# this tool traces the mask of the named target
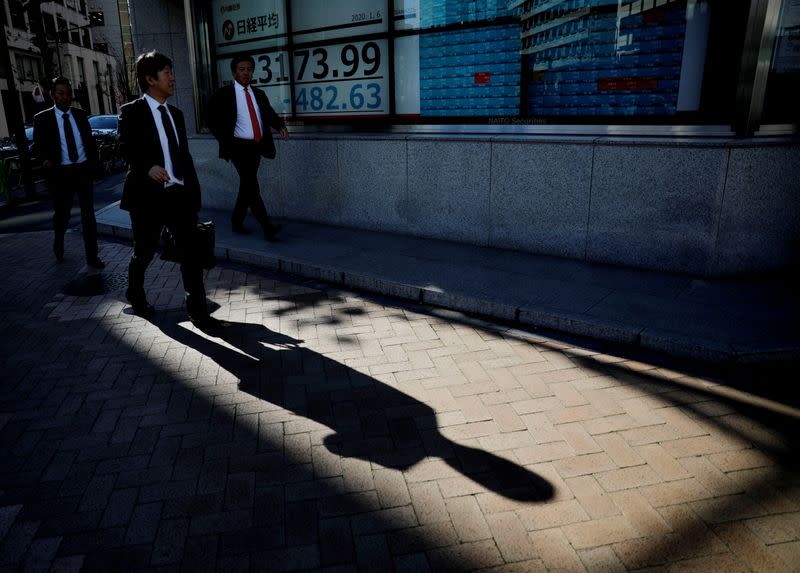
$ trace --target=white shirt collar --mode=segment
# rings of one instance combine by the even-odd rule
[[[241,85],[239,82],[234,80],[234,84],[235,88],[238,92],[244,93],[245,89],[245,86]],[[252,89],[252,85],[251,85],[247,87],[247,91],[248,91],[253,94]]]
[[[165,101],[163,104],[159,102],[154,98],[148,94],[144,94],[144,98],[147,102],[152,111],[157,111],[159,106],[163,105],[168,110],[167,102]]]

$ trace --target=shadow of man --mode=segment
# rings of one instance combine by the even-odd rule
[[[170,338],[203,354],[239,379],[239,388],[248,394],[329,427],[335,433],[325,438],[324,443],[330,452],[347,457],[354,457],[405,471],[428,457],[440,458],[454,469],[486,488],[514,500],[530,502],[545,501],[553,497],[553,487],[548,481],[518,464],[485,451],[455,443],[440,433],[433,408],[395,388],[302,346],[302,341],[273,331],[260,324],[235,323],[215,334],[219,341],[202,335],[181,323],[155,324]]]

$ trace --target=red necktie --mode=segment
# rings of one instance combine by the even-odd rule
[[[260,141],[261,137],[261,131],[255,109],[249,92],[245,86],[244,90],[250,117],[252,123],[254,136],[254,141],[256,142]]]

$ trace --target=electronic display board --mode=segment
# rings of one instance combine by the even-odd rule
[[[698,108],[703,75],[702,66],[687,65],[687,60],[703,61],[707,39],[708,6],[698,0],[626,0],[547,0],[530,2],[517,0],[394,0],[390,14],[387,0],[218,1],[212,0],[213,40],[219,84],[232,81],[228,65],[234,52],[251,54],[256,62],[254,84],[265,89],[276,111],[302,119],[392,115],[424,118],[449,117],[667,116]],[[782,29],[789,30],[776,52],[772,69],[788,69],[795,65],[794,32],[798,0],[787,0]]]
[[[213,0],[212,5],[213,37],[217,55],[230,54],[242,51],[275,47],[286,43],[287,33],[285,12],[283,0]]]
[[[292,5],[292,30],[295,43],[316,42],[357,35],[384,33],[388,31],[387,0],[349,0],[343,1],[317,0],[293,0]]]

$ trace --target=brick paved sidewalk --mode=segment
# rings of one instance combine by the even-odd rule
[[[207,286],[217,316],[235,323],[222,338],[208,337],[185,322],[177,266],[155,260],[148,274],[148,293],[159,311],[152,323],[131,315],[122,295],[129,245],[103,242],[100,256],[110,264],[98,279],[86,277],[79,235],[68,234],[66,262],[53,263],[48,232],[0,237],[0,571],[528,571],[800,571],[800,479],[795,461],[798,411],[780,392],[793,372],[751,370],[723,383],[674,360],[667,362],[583,345],[305,283],[241,267],[218,267],[208,273]],[[106,289],[93,296],[64,295],[63,286]]]

